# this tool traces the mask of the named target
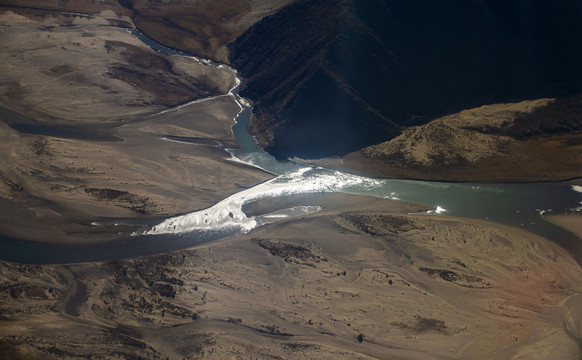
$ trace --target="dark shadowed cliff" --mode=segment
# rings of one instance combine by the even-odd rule
[[[443,115],[484,104],[569,95],[582,91],[582,2],[570,0],[547,1],[543,0],[516,1],[486,0],[471,0],[459,2],[426,0],[404,1],[378,0],[358,1],[306,0],[297,2],[256,24],[229,45],[231,61],[245,78],[243,95],[255,101],[255,118],[252,129],[262,146],[277,156],[318,157],[340,155],[393,138],[401,133],[402,126],[419,125]]]

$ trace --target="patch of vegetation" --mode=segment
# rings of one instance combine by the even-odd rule
[[[49,144],[47,139],[43,137],[44,138],[36,139],[32,144],[32,148],[35,155],[40,156],[51,156],[52,154],[49,148]]]
[[[462,274],[449,270],[437,269],[424,267],[420,267],[419,270],[432,276],[436,276],[437,275],[445,281],[454,283],[461,286],[471,288],[489,288],[493,285],[482,278],[471,275]]]
[[[265,333],[273,335],[286,336],[293,336],[293,334],[284,332],[282,332],[279,326],[275,325],[264,325],[260,328],[256,329],[258,331],[262,333]]]
[[[320,262],[327,262],[327,259],[315,253],[309,249],[303,246],[284,242],[276,240],[264,239],[258,239],[256,238],[251,241],[269,252],[273,255],[280,257],[287,263],[295,263],[310,266],[314,266],[311,262],[319,263]]]
[[[431,331],[435,331],[440,332],[447,333],[447,327],[444,321],[438,319],[432,318],[426,318],[419,315],[415,315],[415,321],[411,324],[407,324],[403,322],[393,322],[392,325],[398,327],[402,329],[408,329],[418,333],[421,333]]]
[[[135,200],[136,196],[137,195],[124,191],[106,188],[86,188],[84,191],[99,200],[112,200],[127,201],[131,201]]]
[[[160,295],[166,297],[171,298],[175,298],[176,292],[172,285],[171,284],[159,283],[155,283],[153,286]]]
[[[60,349],[53,345],[54,346],[46,347],[43,350],[50,354],[55,355],[61,358],[72,357],[77,357],[77,354],[61,349]]]
[[[295,342],[293,343],[286,343],[282,344],[283,347],[294,351],[304,351],[311,348],[313,349],[317,349],[321,348],[317,345],[302,343]]]
[[[242,319],[240,318],[233,318],[231,317],[226,321],[233,324],[240,324],[242,323]]]
[[[384,236],[390,234],[397,234],[419,228],[414,221],[407,217],[401,216],[382,214],[343,214],[338,217],[339,219],[354,227],[358,230],[374,236]]]
[[[145,197],[125,191],[106,188],[85,188],[84,191],[96,199],[102,201],[107,201],[118,202],[117,206],[126,208],[141,214],[148,214],[153,206],[153,204],[148,197]]]

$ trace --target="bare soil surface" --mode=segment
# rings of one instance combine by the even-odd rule
[[[233,40],[254,23],[275,12],[294,0],[180,0],[176,1],[128,0],[117,1],[107,0],[56,1],[34,0],[23,3],[18,1],[6,0],[1,3],[5,8],[35,19],[43,19],[57,16],[62,19],[67,20],[79,14],[91,16],[107,11],[119,17],[111,19],[112,24],[127,27],[135,26],[151,38],[170,47],[182,50],[188,53],[224,63],[228,63],[228,50],[225,45]]]
[[[2,47],[1,58],[3,70],[0,83],[0,104],[4,107],[33,117],[43,123],[54,123],[81,126],[97,123],[118,123],[138,115],[152,113],[193,100],[227,93],[234,84],[234,76],[228,71],[200,64],[194,59],[168,56],[154,51],[130,34],[127,28],[111,25],[114,20],[130,20],[107,11],[96,15],[70,15],[66,23],[58,17],[49,17],[38,21],[7,11],[0,12]]]
[[[547,240],[518,229],[485,222],[419,214],[420,207],[407,203],[331,193],[313,200],[324,208],[320,213],[265,226],[243,236],[168,254],[120,261],[69,265],[34,266],[0,263],[0,352],[30,359],[141,357],[156,359],[221,359],[234,357],[283,358],[472,359],[512,358],[521,359],[571,358],[580,352],[575,340],[581,338],[577,324],[581,285],[580,268],[566,252]]]
[[[240,108],[228,92],[236,83],[235,76],[229,70],[206,65],[190,58],[167,56],[151,50],[114,21],[131,21],[112,12],[87,15],[69,14],[65,24],[60,13],[35,18],[4,11],[0,13],[3,71],[0,75],[0,196],[1,207],[0,227],[2,235],[36,241],[74,243],[102,241],[118,236],[115,229],[104,229],[91,225],[94,221],[112,218],[148,218],[172,215],[206,207],[241,189],[266,180],[270,175],[242,164],[229,161],[231,156],[225,149],[237,147],[230,129]],[[169,140],[171,136],[192,137],[206,140],[196,144]],[[195,100],[204,100],[167,112],[162,110]]]
[[[0,262],[0,357],[27,359],[110,358],[133,359],[315,358],[484,359],[513,357],[519,359],[572,358],[580,354],[581,269],[567,252],[547,240],[518,229],[486,222],[420,214],[424,206],[343,194],[313,195],[308,204],[322,206],[322,212],[261,227],[246,235],[167,254],[109,262],[37,266]],[[235,80],[228,72],[153,52],[127,33],[135,25],[167,44],[220,60],[226,59],[225,42],[288,1],[198,1],[161,3],[145,1],[31,1],[23,6],[6,0],[0,14],[0,210],[0,234],[31,240],[76,244],[112,240],[117,230],[100,228],[93,221],[114,218],[148,219],[204,208],[233,193],[272,176],[231,160],[226,148],[236,146],[229,127],[239,108],[228,93]],[[580,140],[576,133],[550,138],[512,132],[513,115],[547,107],[549,99],[531,103],[476,109],[476,114],[459,113],[473,122],[456,122],[454,117],[444,118],[431,127],[416,129],[419,147],[405,140],[395,143],[402,152],[402,162],[386,162],[392,145],[334,160],[338,166],[389,176],[463,178],[469,172],[450,172],[461,165],[479,180],[491,173],[490,180],[530,178],[513,164],[530,158],[532,171],[549,179],[564,178],[566,166],[579,173]],[[286,207],[300,201],[292,197],[249,204],[246,212],[259,214]],[[444,148],[430,141],[434,134],[463,134]],[[505,119],[493,129],[482,127],[486,117]],[[560,224],[576,233],[578,218]],[[169,106],[209,98],[186,106],[164,112]],[[96,137],[87,140],[80,125]],[[402,170],[408,160],[420,165]]]

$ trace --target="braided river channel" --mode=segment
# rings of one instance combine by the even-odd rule
[[[393,199],[422,204],[432,208],[429,213],[486,220],[518,227],[548,238],[569,250],[580,264],[582,257],[582,245],[575,236],[543,220],[544,215],[569,213],[582,211],[582,187],[565,183],[488,184],[470,183],[452,183],[409,180],[368,178],[319,167],[303,165],[292,161],[279,161],[257,147],[253,138],[247,131],[252,109],[245,100],[238,96],[238,85],[229,93],[241,108],[232,128],[236,140],[240,145],[240,149],[229,150],[233,160],[259,167],[275,175],[273,179],[241,191],[208,208],[170,218],[144,222],[119,220],[117,224],[132,228],[118,240],[104,244],[72,245],[60,245],[42,244],[11,239],[0,239],[0,257],[4,260],[36,264],[82,262],[137,257],[185,248],[244,233],[266,224],[319,211],[317,206],[297,206],[258,216],[247,216],[242,210],[243,204],[259,200],[299,194],[337,192]],[[174,56],[183,56],[187,55],[156,43],[139,33],[133,34],[154,49]],[[208,66],[218,66],[235,71],[224,65],[205,60],[198,60]]]

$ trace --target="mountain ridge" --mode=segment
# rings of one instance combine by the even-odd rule
[[[342,155],[398,136],[404,127],[423,124],[444,115],[487,104],[569,95],[582,91],[582,31],[575,25],[582,16],[582,5],[567,1],[559,1],[548,4],[542,1],[468,1],[461,4],[421,1],[403,3],[378,0],[365,2],[324,0],[295,2],[257,23],[229,45],[231,61],[245,79],[242,94],[254,101],[255,118],[251,130],[266,150],[281,158],[293,156],[312,158]]]

